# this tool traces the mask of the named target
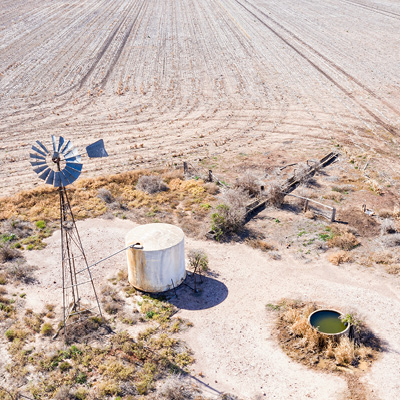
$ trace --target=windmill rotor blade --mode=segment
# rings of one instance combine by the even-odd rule
[[[64,154],[64,158],[67,159],[69,158],[78,156],[79,154],[78,150],[74,147],[66,153]]]
[[[34,169],[34,173],[35,171],[38,175],[39,174],[45,170],[45,169],[49,168],[46,163],[45,165],[35,168]]]
[[[30,153],[30,158],[32,158],[38,160],[44,160],[45,162],[46,158],[45,157],[39,156],[40,155]]]
[[[73,146],[70,140],[68,140],[60,152],[64,155],[65,154],[70,150]]]
[[[105,149],[103,139],[101,139],[86,147],[86,149],[87,153],[90,158],[95,158],[105,157],[109,156]]]
[[[60,150],[64,142],[64,139],[61,135],[59,138],[59,142],[57,150],[57,152],[60,152]]]
[[[70,184],[72,183],[79,177],[80,173],[77,173],[75,170],[74,173],[72,173],[66,168],[62,170],[62,172]]]
[[[39,178],[43,180],[47,180],[46,179],[51,171],[52,171],[48,166],[46,170],[44,170],[44,171],[40,176],[39,174]]]
[[[59,174],[61,180],[62,186],[66,187],[69,183],[68,179],[66,177],[63,173],[64,172],[60,171]]]
[[[74,169],[68,166],[66,166],[63,171],[67,172],[71,175],[76,179],[80,176],[81,172]]]
[[[47,178],[45,183],[48,184],[53,185],[54,181],[54,176],[55,174],[53,170],[50,170],[50,173],[48,177]]]
[[[30,163],[32,166],[36,166],[47,165],[45,161],[39,161],[33,162],[35,161],[30,161]]]
[[[33,146],[32,145],[32,150],[33,150],[38,153],[45,157],[47,156],[47,154],[43,152],[44,151],[38,149],[37,147]]]
[[[60,175],[62,174],[58,171],[54,172],[54,186],[56,187],[60,187],[61,185],[61,180]]]
[[[70,156],[66,158],[65,159],[66,162],[71,163],[80,164],[81,162],[81,155],[76,155],[78,156]]]
[[[51,135],[52,143],[53,147],[53,151],[56,152],[56,146],[57,148],[56,143],[56,137],[53,135]]]
[[[81,172],[82,170],[83,164],[70,162],[69,159],[66,163],[66,167],[72,169],[77,170],[75,171]]]
[[[50,153],[46,147],[38,140],[36,140],[36,143],[43,149],[46,154],[49,154]]]

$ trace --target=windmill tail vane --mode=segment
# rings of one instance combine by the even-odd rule
[[[64,318],[63,323],[64,335],[67,335],[67,326],[87,318],[90,312],[97,309],[98,313],[102,317],[100,306],[93,280],[72,211],[66,188],[70,184],[77,180],[82,171],[82,156],[70,140],[66,140],[62,137],[51,136],[52,146],[48,148],[38,140],[32,147],[30,155],[30,162],[35,173],[46,183],[58,188],[60,204],[61,250],[62,258],[63,313]],[[86,152],[89,158],[108,157],[102,138],[86,147]],[[96,306],[90,307],[85,303],[84,297],[95,299]]]

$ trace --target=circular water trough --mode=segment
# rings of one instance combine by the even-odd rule
[[[336,310],[326,309],[321,309],[315,311],[311,313],[308,319],[309,324],[315,329],[322,334],[335,336],[348,335],[350,328],[350,324],[341,321],[342,314]]]

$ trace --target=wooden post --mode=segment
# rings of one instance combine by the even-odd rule
[[[335,221],[336,213],[336,208],[333,207],[332,210],[331,222],[334,222]]]
[[[183,164],[184,171],[184,175],[187,175],[188,173],[188,166],[186,161],[184,161]]]
[[[309,204],[309,200],[307,200],[309,199],[305,200],[304,208],[304,212],[307,212]]]
[[[212,170],[209,170],[208,173],[208,180],[209,182],[213,182],[213,179]]]

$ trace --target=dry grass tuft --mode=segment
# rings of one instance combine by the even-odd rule
[[[98,191],[98,197],[106,203],[109,204],[113,203],[115,200],[110,191],[110,190],[104,188],[100,188]]]
[[[212,195],[217,195],[220,191],[220,189],[218,185],[212,182],[209,182],[205,184],[204,187],[207,192],[208,193]]]
[[[378,216],[382,218],[390,218],[394,217],[394,211],[389,209],[382,209],[377,211]]]
[[[268,199],[269,204],[273,206],[278,208],[281,207],[284,201],[284,197],[285,197],[284,193],[282,192],[282,188],[281,183],[277,180],[270,182],[266,190],[266,195]]]
[[[0,247],[0,263],[5,263],[11,261],[12,261],[18,258],[22,258],[22,253],[16,249],[11,247],[9,244],[5,244]]]
[[[343,250],[348,251],[352,250],[353,249],[359,245],[360,243],[353,233],[349,232],[337,232],[339,233],[334,233],[333,237],[327,241],[327,243],[329,247],[337,247]]]
[[[139,179],[137,183],[136,188],[140,190],[149,194],[152,194],[160,192],[166,191],[169,189],[168,187],[163,180],[161,176],[157,175],[144,175],[139,178]]]
[[[311,219],[315,219],[316,217],[316,216],[313,211],[309,210],[308,209],[304,215],[306,218]]]
[[[381,252],[376,252],[372,254],[372,261],[377,264],[389,264],[393,262],[394,262],[395,258],[394,254],[392,252],[388,251],[379,251]]]
[[[352,262],[353,260],[352,256],[346,251],[340,251],[333,253],[328,256],[328,259],[332,264],[337,265],[344,264],[342,263]]]
[[[330,192],[324,195],[323,198],[325,199],[332,200],[337,203],[341,202],[343,199],[343,197],[341,193],[333,191]]]
[[[340,339],[339,343],[334,350],[334,355],[336,363],[339,365],[351,364],[352,363],[354,358],[355,358],[355,350],[354,343],[350,341],[349,337],[342,336]]]
[[[241,189],[246,192],[251,196],[255,196],[259,194],[260,192],[260,184],[257,177],[255,175],[248,171],[245,172],[245,173],[238,178],[236,180],[234,187],[237,189]]]
[[[400,274],[400,264],[391,264],[386,266],[386,271],[388,274],[395,275]]]
[[[184,176],[182,168],[177,169],[171,168],[173,169],[167,169],[161,172],[162,177],[168,184],[170,180],[177,179],[184,180]]]
[[[396,234],[387,235],[383,236],[381,240],[383,246],[390,248],[400,246],[400,233],[394,233]]]
[[[275,250],[275,246],[259,238],[255,239],[250,239],[246,240],[246,243],[252,247],[252,248],[259,249],[262,251],[267,252],[273,250]]]

